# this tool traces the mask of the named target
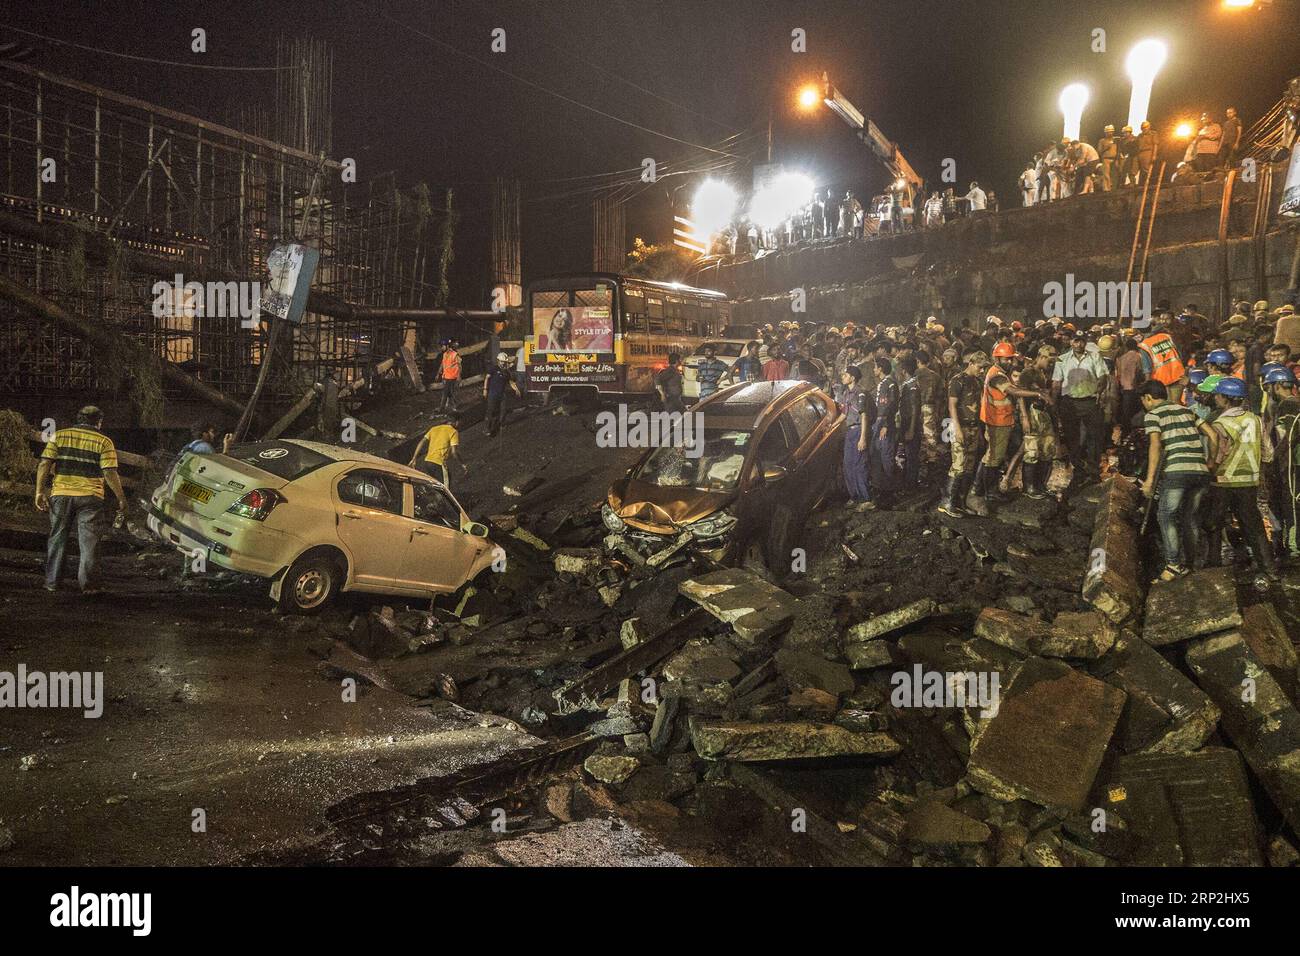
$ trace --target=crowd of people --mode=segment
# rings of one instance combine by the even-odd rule
[[[1150,178],[1162,155],[1160,136],[1149,121],[1143,121],[1137,131],[1127,124],[1117,133],[1114,125],[1108,123],[1095,146],[1085,141],[1067,138],[1045,145],[1026,166],[1018,180],[1023,207],[1093,192],[1108,192],[1122,187],[1141,186]],[[1215,170],[1232,166],[1240,157],[1244,128],[1235,108],[1228,107],[1222,120],[1214,113],[1202,113],[1195,133],[1191,135],[1171,177],[1175,181],[1212,174]]]
[[[1153,505],[1165,561],[1161,577],[1167,580],[1224,561],[1224,539],[1247,550],[1263,585],[1276,578],[1280,561],[1297,556],[1296,526],[1300,497],[1300,317],[1290,304],[1274,310],[1261,301],[1237,303],[1232,317],[1215,323],[1191,303],[1178,312],[1161,302],[1147,327],[1080,326],[1057,316],[1026,323],[989,316],[982,329],[953,328],[933,316],[911,328],[788,322],[766,326],[732,365],[707,353],[697,367],[701,398],[736,382],[796,379],[831,389],[847,422],[842,477],[852,508],[869,511],[943,484],[939,511],[954,520],[987,513],[1010,493],[1045,499],[1054,465],[1068,466],[1069,485],[1082,486],[1117,471],[1137,479]],[[656,382],[666,407],[682,408],[680,391],[667,382],[679,356]]]

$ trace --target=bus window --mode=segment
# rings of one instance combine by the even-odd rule
[[[683,303],[680,298],[669,296],[666,300],[666,305],[665,309],[666,317],[665,327],[668,332],[679,333],[685,330],[683,312]]]
[[[647,310],[649,331],[653,334],[663,332],[665,312],[663,299],[647,296]]]
[[[693,299],[688,299],[683,302],[683,328],[688,335],[700,335],[700,310],[698,301]]]
[[[572,306],[611,306],[613,301],[612,288],[608,283],[600,283],[593,289],[584,289],[574,290],[573,295],[574,300]]]
[[[715,319],[715,312],[712,302],[705,300],[698,303],[700,311],[696,324],[696,334],[702,337],[713,337],[719,332]]]

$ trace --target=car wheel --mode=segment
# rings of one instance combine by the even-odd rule
[[[280,587],[279,609],[286,613],[313,614],[325,607],[334,597],[342,582],[342,573],[337,561],[326,553],[318,552],[300,557],[287,571]]]

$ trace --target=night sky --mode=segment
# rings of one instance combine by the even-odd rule
[[[1093,89],[1082,136],[1095,144],[1104,123],[1125,124],[1129,89],[1123,60],[1133,42],[1152,35],[1169,43],[1170,58],[1156,85],[1150,116],[1159,124],[1235,104],[1248,125],[1277,100],[1288,78],[1300,74],[1300,2],[1279,0],[1258,10],[1224,11],[1217,0],[1074,3],[952,0],[773,2],[768,0],[511,2],[488,0],[386,0],[382,2],[47,3],[2,6],[0,22],[55,37],[133,54],[224,65],[272,65],[275,34],[319,36],[335,49],[334,156],[358,158],[361,178],[392,169],[404,184],[453,185],[462,213],[452,299],[467,307],[487,305],[488,180],[499,173],[523,180],[524,278],[591,266],[591,180],[571,178],[635,167],[647,156],[692,167],[721,163],[737,186],[750,180],[750,162],[765,158],[769,106],[774,116],[775,159],[810,173],[816,181],[871,195],[886,181],[882,169],[842,122],[824,109],[809,117],[796,109],[793,96],[800,83],[829,70],[833,82],[892,139],[922,176],[935,181],[943,158],[954,157],[962,190],[974,178],[1014,203],[1015,181],[1028,156],[1062,131],[1056,99],[1064,84],[1081,80]],[[132,62],[0,32],[0,37],[31,42],[35,65],[218,121],[229,120],[234,103],[271,99],[271,74],[208,71]],[[684,184],[683,201],[702,176],[666,178],[640,192],[628,208],[628,235],[659,242],[671,239],[670,193]],[[709,153],[597,115],[441,46],[419,33],[585,105],[689,143],[721,147],[739,157]],[[190,54],[190,30],[199,25],[209,33],[206,56]],[[791,53],[791,29],[807,30],[808,53]],[[493,27],[506,29],[507,52],[489,52]],[[1107,53],[1090,50],[1095,27],[1107,30]]]

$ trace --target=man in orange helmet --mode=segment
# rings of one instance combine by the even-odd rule
[[[1001,342],[993,349],[993,363],[985,374],[979,419],[984,423],[987,436],[987,449],[976,474],[975,493],[987,499],[999,497],[998,488],[1008,453],[1008,448],[1015,421],[1015,398],[1047,400],[1046,393],[1014,386],[1005,367],[1016,354],[1014,346],[1007,342]]]

